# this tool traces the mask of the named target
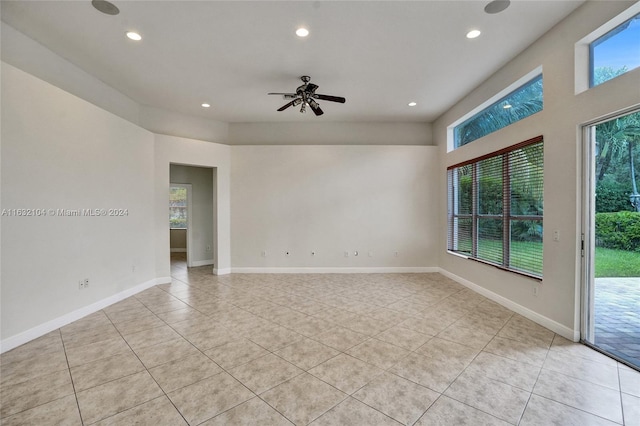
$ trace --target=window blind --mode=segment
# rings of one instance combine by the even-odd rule
[[[449,167],[448,172],[448,250],[506,269],[538,277],[542,277],[543,185],[543,140],[541,136],[499,151]]]

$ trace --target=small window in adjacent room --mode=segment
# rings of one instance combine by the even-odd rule
[[[543,140],[541,136],[497,152],[448,167],[448,250],[505,269],[538,278],[542,277],[543,193]]]
[[[590,74],[590,88],[612,79],[629,71],[640,66],[640,14],[637,14],[620,25],[619,25],[589,44]]]
[[[543,109],[543,74],[538,75],[507,94],[453,128],[454,148],[458,148],[536,113]]]
[[[170,190],[169,215],[170,225],[170,229],[187,229],[187,187],[171,187]]]

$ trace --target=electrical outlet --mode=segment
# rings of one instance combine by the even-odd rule
[[[84,280],[79,280],[78,284],[78,288],[80,289],[84,289]]]
[[[84,280],[84,287],[87,288],[89,287],[89,280],[90,279],[86,278]]]

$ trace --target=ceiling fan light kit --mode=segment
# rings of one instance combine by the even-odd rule
[[[278,109],[277,111],[283,111],[292,106],[301,106],[300,110],[301,114],[306,112],[306,106],[309,106],[316,116],[320,116],[324,113],[315,99],[341,103],[345,103],[346,99],[343,97],[319,94],[315,93],[319,86],[310,82],[311,78],[310,76],[302,76],[301,79],[303,84],[297,88],[295,93],[286,93],[272,92],[267,95],[281,95],[285,99],[292,99],[292,100]]]

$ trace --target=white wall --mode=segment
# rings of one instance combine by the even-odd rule
[[[588,2],[518,56],[436,121],[433,127],[435,141],[439,148],[440,203],[439,264],[445,270],[480,286],[485,290],[521,306],[558,331],[564,331],[574,337],[579,329],[580,242],[581,222],[581,150],[580,125],[589,121],[640,103],[640,68],[581,94],[574,96],[574,53],[575,43],[635,2]],[[545,155],[544,277],[539,296],[533,296],[535,281],[446,253],[446,167],[464,160],[476,157],[533,137],[543,134]],[[447,126],[507,86],[540,65],[544,68],[544,111],[449,153],[446,152]],[[561,238],[559,242],[552,241],[553,230],[559,230]]]
[[[189,116],[164,109],[141,105],[139,115],[139,123],[142,127],[155,133],[207,141],[225,143],[228,141],[229,123],[222,122],[201,117]]]
[[[187,242],[186,229],[170,229],[170,247],[172,252],[186,252]]]
[[[146,287],[169,279],[169,230],[166,221],[170,162],[214,168],[209,174],[216,185],[213,189],[215,215],[211,228],[218,227],[212,249],[217,273],[228,273],[230,269],[230,225],[229,196],[230,150],[228,146],[170,136],[156,135],[4,62],[2,66],[2,94],[1,205],[3,209],[127,209],[127,215],[116,217],[55,217],[51,215],[36,217],[2,216],[1,255],[1,336],[3,352]],[[89,277],[89,288],[80,290],[77,281]]]
[[[123,118],[133,123],[138,124],[140,112],[140,107],[135,101],[96,78],[19,31],[4,22],[0,22],[0,36],[2,51],[2,61],[18,68],[49,83]]]
[[[234,270],[261,270],[267,268],[403,268],[437,266],[437,207],[437,148],[425,146],[235,146],[231,148],[232,265]],[[349,257],[344,257],[344,251],[349,251]],[[266,257],[261,256],[262,251],[268,252]],[[357,249],[359,256],[353,256]]]
[[[165,135],[155,135],[155,169],[154,180],[155,192],[154,209],[156,219],[154,233],[157,277],[170,277],[170,235],[167,223],[167,205],[169,197],[170,177],[170,164],[177,164],[213,168],[213,180],[216,184],[214,188],[213,247],[214,271],[219,274],[229,273],[231,265],[230,258],[230,147],[225,145]]]
[[[190,255],[190,260],[195,267],[213,263],[214,231],[214,222],[213,217],[214,207],[213,190],[214,186],[213,175],[213,170],[209,168],[185,166],[172,164],[170,168],[170,183],[192,184],[191,194],[192,220],[189,225],[192,236]],[[172,239],[175,232],[182,232],[186,237],[186,232],[181,230],[171,230]],[[179,247],[187,247],[186,244]],[[170,247],[174,247],[173,242]]]
[[[318,121],[316,122],[245,123],[229,123],[229,129],[228,140],[231,145],[433,145],[432,139],[431,124],[416,122],[326,122]]]
[[[155,282],[155,252],[152,238],[154,217],[153,187],[153,134],[10,65],[2,63],[1,99],[2,105],[2,189],[2,209],[127,209],[128,215],[117,217],[55,217],[51,215],[36,217],[2,217],[2,267],[1,276],[2,340],[15,339],[29,330],[144,283]],[[90,287],[79,291],[78,280],[89,277]]]

